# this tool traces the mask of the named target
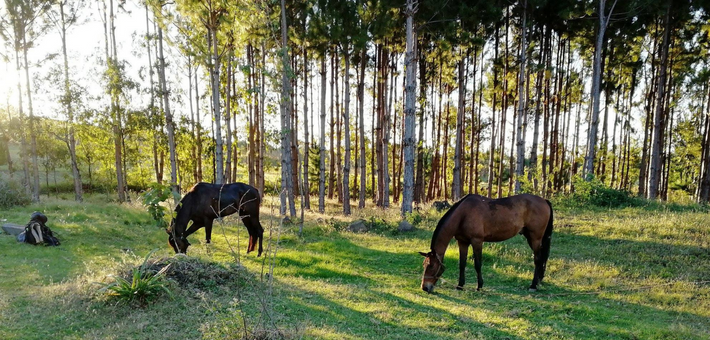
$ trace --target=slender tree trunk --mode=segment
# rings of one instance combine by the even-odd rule
[[[74,123],[74,114],[72,104],[73,98],[71,92],[69,76],[69,67],[67,53],[67,44],[66,40],[67,28],[67,22],[64,11],[64,2],[60,1],[59,3],[61,26],[62,51],[64,64],[65,108],[67,114],[69,127],[68,136],[68,148],[74,183],[75,201],[79,202],[83,202],[83,192],[81,176],[78,166],[76,151],[76,145]],[[9,149],[8,151],[8,170],[12,175],[12,162],[9,156]]]
[[[364,94],[365,70],[367,63],[367,51],[364,47],[361,52],[360,61],[360,71],[358,87],[358,91],[359,127],[359,141],[360,153],[359,157],[360,161],[360,174],[361,176],[358,208],[362,209],[365,207],[366,191],[366,163],[365,146],[364,129],[365,131],[364,122]]]
[[[607,15],[605,8],[606,0],[600,0],[598,9],[599,23],[595,48],[592,82],[592,90],[591,94],[592,100],[592,117],[589,129],[587,147],[587,155],[585,159],[585,164],[583,174],[586,180],[591,180],[589,176],[593,174],[594,170],[594,163],[596,155],[598,122],[599,122],[600,100],[600,92],[602,65],[602,52],[605,39],[605,32],[611,15],[616,4],[616,0]]]
[[[465,113],[465,106],[466,84],[464,78],[465,60],[462,49],[460,50],[461,58],[458,64],[458,73],[459,77],[458,92],[458,103],[456,119],[455,141],[454,154],[453,182],[452,189],[452,200],[457,201],[461,198],[463,189],[462,187],[461,160],[463,153],[463,120]]]
[[[387,78],[385,75],[385,94],[386,98],[382,100],[387,102],[386,106],[383,126],[384,126],[383,138],[381,142],[382,146],[382,168],[383,186],[382,205],[385,209],[389,207],[390,191],[389,159],[388,159],[390,132],[390,122],[392,102],[394,87],[394,74],[390,75],[391,85],[387,83]],[[389,48],[386,48],[385,58],[386,57],[384,65],[386,74],[389,66]],[[389,87],[389,95],[386,93]]]
[[[220,67],[221,59],[218,51],[217,28],[217,19],[214,17],[214,21],[210,23],[209,32],[211,40],[210,44],[212,55],[212,64],[210,65],[212,100],[212,107],[214,127],[215,148],[214,161],[215,166],[214,175],[215,184],[222,184],[224,178],[223,167],[223,146],[221,126],[222,119],[220,97],[220,91],[219,87],[220,81]],[[216,17],[216,14],[211,15]]]
[[[334,102],[334,96],[335,92],[334,87],[337,78],[335,64],[336,66],[335,56],[335,52],[331,52],[331,63],[330,100],[330,147],[330,165],[328,191],[328,198],[331,199],[334,197],[335,181],[335,148],[334,139],[335,133]]]
[[[282,215],[286,215],[286,201],[288,198],[288,206],[291,219],[296,216],[293,188],[291,165],[292,166],[290,133],[291,129],[290,123],[291,115],[291,91],[289,75],[290,71],[288,40],[285,4],[285,0],[281,0],[281,31],[282,55],[282,86],[280,110],[281,110],[281,146],[282,150],[281,161],[282,168],[281,175],[281,180],[282,192],[280,196],[281,200],[281,207],[280,211]]]
[[[517,124],[516,128],[517,132],[516,148],[517,148],[516,158],[515,179],[516,177],[514,193],[517,194],[521,193],[522,187],[521,180],[524,174],[524,153],[525,141],[524,136],[525,132],[524,127],[526,102],[527,96],[526,90],[527,90],[525,77],[526,73],[526,52],[527,48],[526,41],[526,34],[527,0],[523,1],[523,9],[521,31],[519,59],[520,63],[518,85],[518,99]]]
[[[308,115],[308,84],[309,72],[308,67],[309,63],[307,51],[308,50],[304,49],[304,87],[303,94],[304,102],[303,104],[304,110],[303,114],[304,118],[304,137],[303,172],[303,180],[302,201],[304,209],[310,210],[310,185],[308,175],[309,165],[310,139],[310,135]]]
[[[493,73],[494,73],[493,78],[493,99],[491,119],[491,142],[489,151],[488,176],[488,185],[487,196],[492,198],[494,175],[494,165],[496,138],[495,134],[496,128],[495,114],[498,98],[499,82],[498,77],[498,70],[496,66],[494,66]],[[496,26],[495,35],[494,58],[496,61],[499,56],[499,34],[500,28]]]
[[[224,179],[223,183],[229,183],[233,181],[233,172],[232,165],[233,161],[236,161],[236,155],[232,152],[233,148],[232,116],[233,116],[232,110],[233,92],[234,81],[232,65],[234,56],[233,55],[232,47],[229,47],[226,57],[226,65],[225,69],[226,75],[226,81],[224,105],[225,108],[224,121],[226,129],[225,137],[225,146],[226,158],[224,166]]]
[[[196,127],[196,132],[195,141],[197,145],[197,181],[198,183],[203,180],[202,163],[203,152],[202,139],[202,135],[200,119],[199,93],[198,82],[198,66],[195,69],[195,107],[197,120]]]
[[[424,122],[425,116],[426,96],[422,96],[420,99],[418,140],[412,140],[412,146],[416,145],[416,178],[413,189],[413,201],[417,203],[421,203],[425,197],[424,172],[424,150],[423,146],[424,140]],[[426,94],[426,88],[427,84],[426,77],[426,68],[427,64],[426,60],[423,56],[421,50],[417,51],[413,45],[411,53],[416,53],[419,57],[418,63],[420,70],[420,93]],[[406,136],[407,121],[407,116],[406,111],[409,107],[407,103],[408,97],[405,98],[405,116],[404,120],[405,128],[403,130]],[[405,92],[409,91],[408,86],[415,83],[410,83],[410,78],[406,78]],[[407,152],[404,150],[405,173],[405,177],[404,181],[406,182],[406,162]],[[416,98],[413,98],[415,104],[412,104],[411,108],[416,109]],[[417,4],[413,2],[412,8],[416,8]],[[405,56],[405,64],[407,59],[411,57]],[[416,56],[411,55],[412,61]],[[416,39],[411,43],[416,44]],[[411,67],[417,67],[413,63]],[[417,75],[414,70],[412,74]],[[404,142],[406,148],[406,137]]]
[[[417,0],[407,0],[405,12],[406,18],[406,52],[405,61],[406,75],[404,132],[403,136],[404,156],[404,180],[402,206],[402,216],[412,212],[412,202],[414,195],[414,156],[415,102],[416,72],[415,45],[416,39],[413,24],[413,17],[416,12],[418,4]]]
[[[250,185],[255,186],[257,173],[256,168],[257,158],[257,150],[259,146],[256,142],[256,136],[258,129],[258,123],[259,109],[257,95],[250,91],[246,94],[250,100],[249,106],[248,123],[248,154],[247,158],[248,180]],[[247,46],[247,60],[249,67],[249,73],[247,76],[248,86],[249,90],[255,88],[255,74],[254,49],[250,42]]]
[[[351,215],[350,198],[350,189],[349,185],[350,181],[351,151],[350,120],[350,86],[349,79],[350,57],[349,45],[346,43],[344,47],[344,56],[345,60],[344,71],[344,104],[343,117],[344,135],[345,143],[342,186],[343,208],[343,214],[347,216]]]
[[[159,77],[165,112],[166,124],[168,135],[168,142],[171,170],[171,186],[174,196],[179,195],[179,185],[177,177],[177,166],[176,151],[174,127],[172,114],[170,108],[169,93],[167,87],[167,83],[165,75],[165,59],[163,53],[163,40],[162,29],[158,28],[158,35],[159,59],[160,66],[159,69]]]
[[[659,73],[657,87],[655,110],[654,118],[653,135],[650,164],[650,175],[648,193],[648,199],[655,199],[658,197],[662,165],[662,158],[663,134],[665,127],[665,108],[664,104],[666,85],[666,74],[668,63],[668,55],[671,25],[670,20],[670,4],[669,2],[664,19],[664,26],[663,41],[660,47],[660,55],[661,63],[659,67]]]
[[[327,74],[326,65],[326,53],[324,50],[321,59],[321,64],[320,77],[321,75],[320,98],[321,103],[320,108],[320,123],[319,164],[319,213],[325,213],[325,175],[326,171],[325,166],[325,160],[326,156],[325,143],[326,105],[326,72]]]

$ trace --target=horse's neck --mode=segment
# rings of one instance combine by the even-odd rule
[[[437,254],[443,257],[445,253],[452,238],[454,238],[456,230],[456,223],[451,223],[454,222],[450,220],[440,229],[436,239],[433,243],[431,250]]]

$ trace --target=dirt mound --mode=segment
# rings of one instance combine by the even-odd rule
[[[228,284],[235,284],[243,282],[247,273],[241,266],[234,264],[225,264],[204,261],[198,258],[180,256],[178,257],[168,257],[148,260],[145,265],[145,270],[150,273],[154,274],[170,264],[170,266],[165,273],[165,277],[175,282],[180,286],[184,288],[197,288],[202,290]]]

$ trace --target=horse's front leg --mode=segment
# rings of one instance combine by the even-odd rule
[[[470,243],[461,240],[457,240],[459,248],[459,279],[458,284],[456,288],[458,290],[462,290],[465,283],[465,270],[468,254],[468,248],[470,245]]]
[[[483,241],[473,241],[472,244],[474,256],[474,260],[475,268],[477,275],[477,291],[481,289],[483,285],[483,281],[481,272],[482,262],[482,253]]]

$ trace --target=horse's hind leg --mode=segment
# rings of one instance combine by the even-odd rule
[[[205,230],[205,237],[206,243],[211,243],[211,237],[214,219],[207,219],[204,224]]]
[[[462,290],[465,283],[465,269],[467,262],[468,252],[468,248],[470,245],[470,243],[459,240],[457,240],[459,248],[459,256],[460,254],[459,263],[459,280],[456,289]]]
[[[249,239],[248,252],[253,251],[256,247],[258,241],[258,256],[262,255],[263,249],[262,243],[263,239],[263,228],[260,223],[258,217],[258,213],[256,214],[247,216],[243,218],[243,222],[248,231],[250,236]]]
[[[482,262],[482,253],[483,241],[474,241],[472,245],[474,257],[474,262],[475,268],[477,275],[477,290],[481,289],[483,285],[483,281],[481,272]]]
[[[525,229],[524,235],[526,238],[531,249],[532,249],[534,257],[534,263],[535,267],[533,280],[529,288],[530,291],[537,291],[537,284],[542,281],[542,274],[544,266],[545,265],[542,260],[541,251],[541,240],[533,238],[534,237]]]

